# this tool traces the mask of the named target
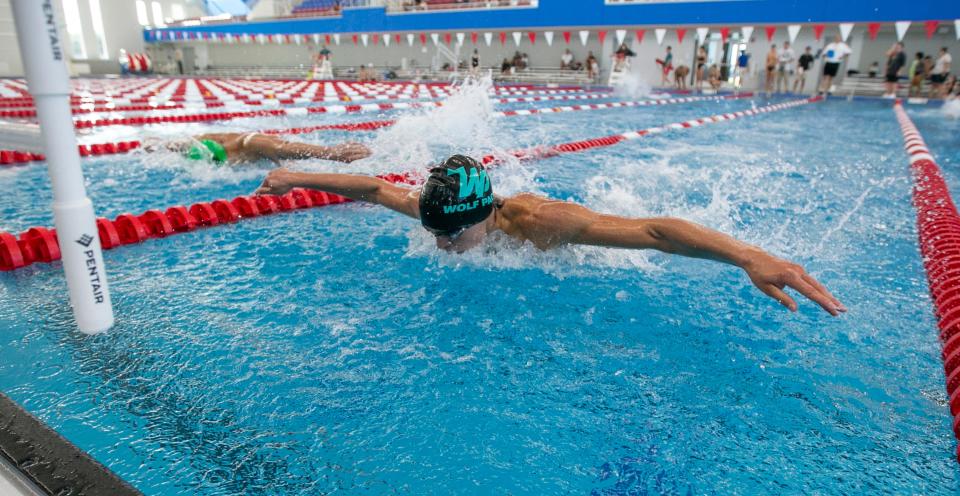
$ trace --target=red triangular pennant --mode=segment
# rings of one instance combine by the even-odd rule
[[[352,36],[352,40],[356,46],[358,43],[358,38],[359,38],[357,34],[353,34]]]
[[[730,30],[728,27],[722,27],[720,30],[721,37],[723,43],[726,43],[728,39]]]
[[[331,43],[331,35],[327,34],[326,36],[325,34],[325,43],[328,45],[332,44]]]
[[[421,44],[425,46],[427,42],[427,37],[426,33],[420,33],[420,38]]]
[[[816,40],[819,41],[822,37],[825,27],[826,26],[822,24],[818,24],[813,26],[814,35]]]
[[[604,44],[607,33],[607,31],[599,31],[597,32],[599,40],[602,46]]]
[[[500,32],[499,35],[499,39],[501,43],[501,45],[505,45],[506,39],[507,39],[507,35],[506,32]]]
[[[376,46],[377,45],[379,44],[379,34],[373,34],[372,37],[372,44]]]
[[[925,21],[926,39],[930,40],[937,29],[939,22],[934,20],[932,21]]]
[[[446,44],[450,45],[452,42],[452,37],[451,33],[444,33],[444,40]]]
[[[401,35],[399,34],[395,34],[394,37],[394,39],[397,44],[401,43]]]
[[[777,29],[776,26],[767,26],[765,29],[768,42],[772,41]]]
[[[645,34],[645,30],[639,29],[641,30],[636,30],[635,34],[636,38],[636,42],[639,44],[642,43]]]
[[[566,31],[562,33],[562,34],[566,44],[570,45],[571,36],[571,32],[567,31]]]
[[[877,37],[879,31],[881,27],[881,23],[868,23],[868,32],[870,40],[874,41]]]
[[[476,45],[478,42],[478,33],[476,32],[471,32],[470,38],[471,36],[471,42]]]
[[[682,44],[683,42],[684,37],[686,33],[686,29],[677,29],[676,32],[678,40],[678,42]]]
[[[535,44],[536,40],[536,33],[531,31],[531,32],[528,33],[528,37],[531,43],[531,44]]]

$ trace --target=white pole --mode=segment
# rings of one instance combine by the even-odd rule
[[[30,92],[33,96],[41,129],[48,170],[52,185],[54,218],[71,302],[78,327],[83,333],[94,334],[108,330],[115,323],[92,203],[86,194],[70,106],[70,83],[65,60],[67,48],[58,31],[54,3],[50,0],[12,0],[12,6],[20,50]]]

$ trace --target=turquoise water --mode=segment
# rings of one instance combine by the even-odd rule
[[[546,253],[499,238],[461,257],[438,252],[416,223],[380,209],[356,204],[292,212],[142,243],[105,252],[119,324],[109,334],[88,338],[73,330],[59,265],[39,265],[0,276],[0,389],[147,494],[610,494],[955,493],[958,477],[936,330],[916,242],[908,170],[898,125],[888,104],[832,101],[736,121],[664,134],[606,148],[493,170],[494,188],[502,194],[533,191],[626,216],[680,216],[712,226],[802,264],[836,294],[851,311],[834,320],[807,301],[792,315],[758,292],[738,269],[702,261],[620,250],[571,248]],[[373,134],[324,133],[295,138],[320,142],[355,139],[374,144],[375,157],[349,166],[310,161],[294,167],[369,173],[416,169],[454,150],[478,153],[589,138],[765,104],[762,99],[483,120],[486,103],[469,93],[445,110],[403,119],[396,128]],[[191,167],[172,153],[87,159],[88,190],[101,216],[248,194],[265,174],[268,165],[237,171]],[[0,171],[0,230],[15,232],[51,222],[44,168],[34,165]],[[955,187],[960,148],[934,110],[910,110]],[[285,120],[247,120],[245,128],[283,127]],[[169,126],[149,133],[170,137],[194,128]],[[226,123],[201,129],[240,128]]]

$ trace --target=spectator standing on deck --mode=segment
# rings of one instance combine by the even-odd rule
[[[887,98],[895,98],[899,79],[899,74],[906,62],[906,57],[903,50],[903,43],[897,41],[887,52],[887,59],[885,75],[885,93],[883,96]]]
[[[828,44],[824,50],[824,60],[823,81],[820,90],[821,94],[830,92],[833,81],[839,71],[840,65],[852,52],[849,46],[843,42],[840,36],[836,35],[832,43]]]
[[[909,87],[908,96],[914,96],[919,95],[925,75],[924,66],[924,56],[923,52],[917,52],[914,59],[911,63],[908,69]]]
[[[592,52],[590,51],[586,60],[587,72],[588,77],[593,81],[599,76],[599,65],[598,61]]]
[[[478,72],[480,67],[480,57],[477,49],[474,49],[473,53],[471,57],[471,68],[474,73]]]
[[[700,46],[697,53],[696,63],[695,82],[698,90],[702,90],[702,84],[704,80],[704,74],[708,58],[706,50],[704,46]]]
[[[805,85],[805,80],[814,60],[811,47],[807,46],[804,53],[799,57],[797,65],[796,77],[793,84],[793,93],[803,93]]]
[[[952,58],[948,51],[948,47],[941,47],[940,53],[931,71],[930,80],[932,84],[931,92],[931,96],[941,98],[945,97],[947,93],[944,87],[944,85],[950,73],[951,69]]]
[[[737,58],[736,75],[736,85],[738,89],[744,86],[749,74],[749,66],[750,54],[743,50]]]
[[[661,86],[669,86],[669,75],[673,68],[672,62],[673,60],[672,49],[671,45],[666,48],[666,53],[663,59],[657,59],[656,62],[660,65],[662,70],[661,75]]]
[[[765,88],[767,95],[773,94],[776,70],[778,62],[779,55],[775,44],[771,44],[770,51],[767,53],[765,67],[766,71]]]
[[[561,61],[560,70],[571,70],[574,59],[572,52],[567,48],[564,53],[561,57]]]
[[[778,93],[790,91],[790,78],[793,73],[793,64],[796,58],[795,54],[788,40],[779,52],[777,69],[776,84]]]

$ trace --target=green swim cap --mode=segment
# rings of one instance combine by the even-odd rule
[[[199,141],[199,144],[193,143],[189,149],[185,152],[185,157],[191,160],[208,160],[219,164],[227,161],[227,154],[225,148],[219,143],[213,140],[205,139]]]

